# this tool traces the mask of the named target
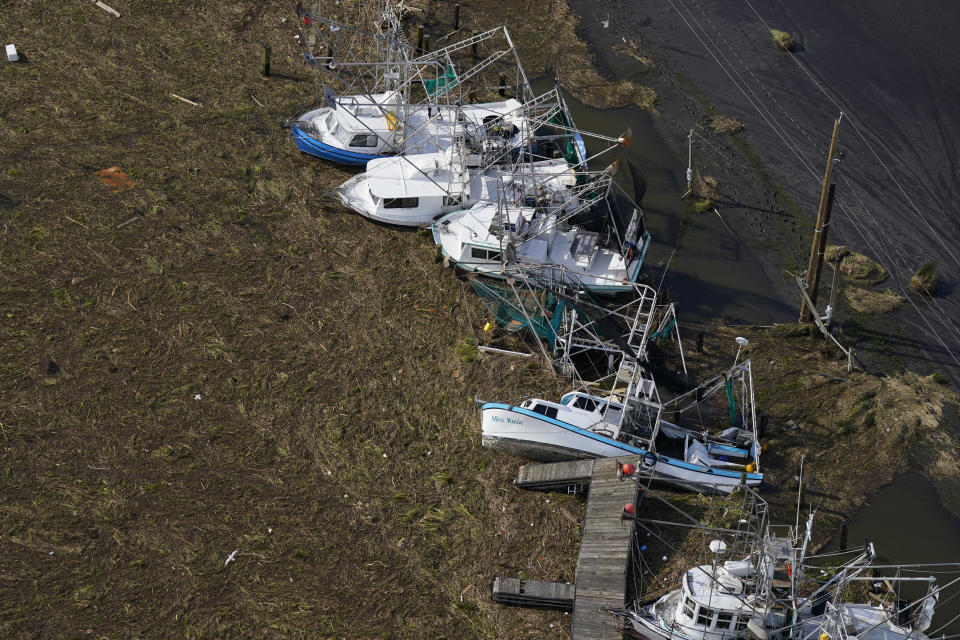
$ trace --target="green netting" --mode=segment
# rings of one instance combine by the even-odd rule
[[[448,66],[445,72],[435,79],[424,79],[424,83],[425,89],[429,95],[434,96],[442,95],[447,91],[457,85],[459,81],[457,75],[453,66]]]
[[[725,382],[725,388],[728,401],[729,413],[731,426],[736,426],[736,404],[732,387],[732,381],[728,379]]]
[[[653,333],[650,337],[650,339],[655,341],[660,342],[668,336],[672,330],[676,323],[676,318],[672,318],[670,322],[667,326],[660,330]]]
[[[524,291],[521,299],[517,299],[513,292],[502,285],[472,277],[471,284],[483,303],[493,315],[498,324],[509,331],[517,331],[528,329],[547,341],[551,350],[555,349],[558,329],[561,322],[566,302],[545,290]]]

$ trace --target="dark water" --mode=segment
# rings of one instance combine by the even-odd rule
[[[644,82],[643,74],[609,48],[624,38],[650,43],[670,67],[691,81],[718,112],[747,123],[743,134],[773,174],[808,212],[816,210],[827,144],[834,119],[843,111],[839,148],[846,155],[836,176],[837,198],[830,235],[881,262],[892,275],[884,285],[908,295],[910,277],[927,259],[938,262],[942,280],[933,299],[908,296],[908,305],[895,317],[903,335],[895,337],[901,355],[908,355],[923,368],[943,370],[960,385],[960,160],[960,71],[954,35],[960,28],[960,2],[945,0],[906,3],[889,0],[811,0],[789,3],[782,0],[571,0],[583,19],[582,34],[593,43],[599,60],[616,69],[616,75]],[[767,28],[787,30],[799,40],[797,52],[790,55],[773,47]],[[681,94],[687,87],[681,82],[673,87]]]
[[[848,542],[851,547],[859,545],[865,540],[873,541],[881,564],[902,564],[948,562],[960,561],[960,520],[942,506],[936,490],[928,480],[919,474],[909,473],[900,477],[891,485],[883,489],[870,499],[869,504],[853,515],[848,526]],[[937,633],[960,634],[960,620],[950,621],[960,614],[960,585],[954,585],[942,592],[930,633],[938,630],[944,625],[948,625]],[[938,584],[943,585],[958,576],[956,569],[947,569],[950,573],[937,574]],[[928,571],[912,571],[903,573],[909,576],[933,575]],[[836,542],[831,548],[837,548]]]
[[[718,213],[684,213],[686,159],[676,157],[656,130],[649,115],[637,108],[597,109],[586,106],[565,92],[565,98],[579,129],[613,137],[620,136],[629,129],[632,133],[630,147],[619,149],[621,167],[617,182],[642,205],[653,241],[646,260],[646,270],[651,276],[653,285],[669,295],[677,304],[681,320],[721,318],[734,323],[767,324],[791,320],[795,310],[782,301],[752,254],[734,230],[726,225]],[[595,154],[608,144],[585,136],[589,154]],[[599,163],[606,165],[618,157],[612,152]],[[544,90],[548,86],[543,81],[534,83],[535,89]]]

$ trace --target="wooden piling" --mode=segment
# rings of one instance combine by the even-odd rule
[[[271,73],[270,67],[271,49],[271,45],[263,45],[263,62],[262,75],[265,77],[269,77]]]
[[[425,34],[423,38],[423,53],[429,53],[430,51],[430,36],[429,34]]]
[[[454,11],[453,28],[455,31],[460,29],[460,22],[461,4],[457,2],[454,6]]]
[[[424,35],[424,25],[418,25],[416,30],[417,36],[416,52],[419,54],[423,53]]]

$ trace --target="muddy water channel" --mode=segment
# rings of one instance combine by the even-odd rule
[[[792,306],[783,302],[747,246],[716,211],[695,213],[682,198],[686,185],[686,158],[678,158],[654,128],[650,115],[637,108],[596,109],[586,106],[565,91],[565,98],[579,129],[614,137],[631,130],[631,145],[618,151],[621,167],[617,182],[640,203],[645,212],[647,226],[652,236],[652,244],[647,256],[645,270],[651,276],[651,284],[665,292],[677,303],[681,318],[692,320],[720,318],[733,323],[767,324],[790,321],[795,313]],[[605,143],[585,137],[588,153],[594,154],[603,149]],[[598,166],[611,163],[616,156],[611,152],[597,161]],[[550,86],[544,81],[534,83],[535,88],[542,91]]]
[[[865,539],[875,544],[880,563],[891,564],[931,563],[960,561],[960,520],[942,506],[935,489],[927,479],[917,473],[908,473],[900,477],[891,485],[881,490],[869,500],[869,504],[852,515],[848,527],[849,547],[860,546]],[[927,634],[960,634],[960,585],[953,585],[942,592],[933,623]],[[905,571],[903,575],[914,576],[936,575],[939,584],[944,585],[958,576],[956,568],[945,568],[944,573],[921,570]],[[838,548],[836,539],[829,549]],[[904,594],[911,597],[918,594]]]

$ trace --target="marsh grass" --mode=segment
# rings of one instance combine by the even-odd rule
[[[554,397],[563,386],[541,370],[496,357],[461,363],[455,350],[484,311],[462,282],[433,261],[433,247],[418,234],[377,226],[322,199],[351,173],[299,154],[280,122],[313,106],[314,81],[295,46],[292,3],[118,3],[119,21],[88,3],[65,5],[33,2],[4,6],[5,31],[30,58],[26,65],[0,65],[0,257],[2,428],[4,495],[0,521],[6,543],[0,566],[0,635],[10,637],[135,637],[538,637],[565,620],[561,614],[494,607],[487,594],[494,575],[524,572],[544,580],[572,580],[578,537],[566,534],[582,512],[582,499],[552,500],[511,487],[518,461],[482,449],[473,397],[514,398],[533,393]],[[137,185],[115,194],[94,173],[118,165]],[[262,44],[272,45],[274,78],[260,76]],[[170,97],[171,92],[201,103],[197,108]]]

